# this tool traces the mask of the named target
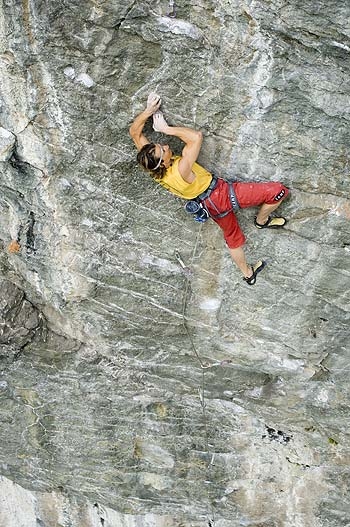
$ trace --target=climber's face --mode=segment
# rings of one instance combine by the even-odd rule
[[[166,145],[156,144],[155,147],[155,157],[159,159],[162,158],[163,165],[167,168],[170,164],[170,161],[173,154],[169,146],[170,145]]]

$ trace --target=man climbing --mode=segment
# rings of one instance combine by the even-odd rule
[[[187,127],[168,126],[160,109],[161,99],[157,94],[151,93],[148,98],[146,109],[137,116],[130,127],[129,132],[138,150],[137,160],[152,176],[154,180],[175,195],[190,201],[194,206],[200,209],[199,219],[204,215],[210,216],[222,229],[227,246],[234,261],[241,271],[246,283],[250,285],[255,285],[257,275],[267,264],[261,259],[253,266],[248,265],[243,248],[245,237],[239,226],[235,213],[240,208],[261,206],[253,224],[259,229],[268,228],[282,228],[286,223],[286,219],[282,217],[275,217],[269,216],[281,203],[287,196],[289,192],[285,186],[277,182],[257,183],[235,182],[229,182],[214,176],[196,162],[201,148],[203,137],[201,132]],[[185,143],[181,156],[174,156],[169,145],[150,142],[142,132],[146,122],[153,115],[153,126],[154,130],[170,136],[175,136]]]

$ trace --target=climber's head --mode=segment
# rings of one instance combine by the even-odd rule
[[[161,179],[169,166],[172,155],[172,152],[169,145],[161,145],[157,143],[150,143],[143,146],[141,150],[139,151],[137,156],[137,160],[141,165],[144,169],[148,170],[155,179]]]

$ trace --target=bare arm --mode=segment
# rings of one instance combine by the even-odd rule
[[[161,113],[156,113],[154,116],[155,129],[168,135],[177,137],[185,143],[180,161],[178,166],[181,177],[187,182],[190,183],[194,182],[195,176],[192,171],[192,166],[197,159],[199,154],[203,139],[202,132],[186,127],[174,127],[167,125]]]
[[[170,127],[169,135],[173,135],[180,138],[185,144],[185,145],[182,151],[182,156],[179,162],[178,168],[181,176],[186,182],[191,183],[195,180],[195,176],[192,171],[192,166],[197,159],[200,151],[203,139],[202,132],[190,128],[182,127]]]
[[[139,152],[142,147],[150,142],[144,134],[143,129],[148,118],[152,116],[159,108],[161,103],[160,97],[155,95],[152,99],[148,101],[146,109],[137,116],[134,120],[129,129],[129,133],[137,148]]]
[[[137,116],[131,125],[129,129],[130,135],[139,152],[142,147],[150,142],[144,134],[143,129],[145,124],[148,119],[152,114],[147,109]]]

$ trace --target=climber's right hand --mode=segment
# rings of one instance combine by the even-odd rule
[[[158,111],[153,114],[153,129],[158,132],[166,133],[169,128],[169,127],[161,111]]]
[[[147,101],[147,105],[146,109],[149,114],[152,115],[158,110],[161,104],[161,99],[159,95],[154,92],[151,92],[148,97]]]

